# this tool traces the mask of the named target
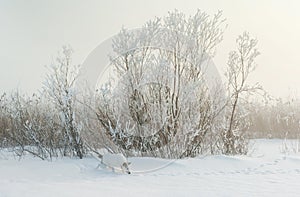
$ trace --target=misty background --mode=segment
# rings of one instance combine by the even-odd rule
[[[245,30],[258,39],[258,47],[261,53],[257,60],[258,67],[251,77],[250,82],[258,82],[273,96],[286,98],[299,96],[300,71],[298,53],[300,49],[300,26],[299,22],[300,16],[298,10],[300,3],[295,0],[286,1],[272,0],[255,0],[251,1],[241,0],[229,0],[225,1],[217,0],[208,1],[200,0],[149,1],[132,0],[124,1],[98,1],[60,0],[46,1],[30,0],[26,1],[8,0],[0,0],[0,70],[0,92],[8,92],[18,89],[24,92],[32,93],[40,89],[47,70],[44,66],[51,64],[53,58],[57,56],[57,51],[65,44],[70,44],[75,51],[72,62],[79,64],[83,62],[90,52],[106,39],[118,33],[122,27],[131,29],[140,27],[147,21],[156,16],[160,17],[175,9],[183,12],[187,15],[195,13],[198,8],[210,14],[214,14],[219,10],[223,10],[223,15],[227,20],[228,27],[225,31],[223,42],[217,48],[217,52],[214,61],[220,72],[222,74],[226,65],[229,52],[234,49],[236,37]]]

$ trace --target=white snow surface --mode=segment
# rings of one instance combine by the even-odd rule
[[[115,173],[104,167],[96,168],[100,162],[92,157],[81,159],[60,158],[52,161],[43,161],[30,155],[26,156],[20,160],[12,156],[12,154],[4,151],[0,151],[0,197],[35,197],[39,196],[48,197],[53,196],[57,197],[120,196],[124,197],[157,196],[249,196],[300,196],[300,154],[292,153],[281,153],[282,140],[255,140],[253,147],[253,151],[247,156],[199,156],[198,158],[178,160],[175,161],[155,158],[129,158],[128,160],[132,163],[130,167],[133,174],[125,174]]]

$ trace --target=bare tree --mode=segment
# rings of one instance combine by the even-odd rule
[[[79,66],[73,65],[71,61],[72,49],[69,47],[64,46],[61,55],[57,58],[55,63],[50,66],[50,72],[47,76],[44,86],[45,91],[54,104],[56,109],[60,116],[61,124],[63,128],[64,142],[64,155],[70,154],[74,154],[80,158],[82,158],[84,154],[84,149],[82,140],[80,134],[81,128],[80,124],[76,118],[76,97],[75,82],[78,76]]]
[[[224,147],[223,152],[227,154],[237,154],[245,152],[244,148],[248,146],[240,144],[245,142],[241,132],[241,125],[245,125],[243,121],[246,118],[241,115],[237,114],[240,100],[243,93],[250,93],[257,90],[262,88],[258,84],[251,86],[247,85],[247,80],[250,74],[255,70],[256,66],[255,59],[259,54],[258,50],[256,48],[257,40],[250,37],[248,33],[245,32],[237,38],[236,42],[237,46],[237,51],[232,51],[229,55],[228,65],[226,74],[228,81],[228,88],[230,97],[228,123],[227,129],[223,135]]]

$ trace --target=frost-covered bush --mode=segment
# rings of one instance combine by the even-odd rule
[[[291,139],[300,139],[300,104],[299,100],[295,99],[289,99],[285,101],[281,99],[277,99],[272,101],[271,103],[255,103],[252,107],[249,115],[251,124],[249,130],[250,135],[254,138],[278,138],[282,139],[286,138]]]
[[[212,17],[203,12],[199,11],[193,16],[187,17],[182,13],[175,11],[162,18],[157,18],[147,23],[140,30],[133,32],[123,29],[113,41],[113,50],[117,55],[111,58],[111,65],[115,71],[113,77],[106,85],[99,89],[97,116],[99,121],[112,141],[128,153],[134,155],[150,155],[177,158],[194,156],[200,153],[210,152],[211,143],[215,143],[211,135],[218,133],[215,123],[224,124],[224,118],[220,117],[225,101],[217,93],[225,90],[214,88],[221,84],[208,85],[205,80],[205,74],[206,66],[210,66],[210,59],[215,53],[215,47],[222,39],[224,23],[220,12]]]
[[[7,94],[6,95],[5,93],[1,95],[0,100],[0,147],[6,147],[8,142],[8,134],[11,127],[11,125],[9,117],[8,105],[8,101]]]
[[[11,149],[20,156],[26,153],[30,153],[43,159],[50,159],[59,155],[60,155],[61,142],[62,136],[60,136],[59,128],[57,124],[57,120],[54,114],[51,113],[52,107],[39,96],[35,94],[31,97],[23,96],[16,92],[5,98],[5,107],[2,105],[1,122],[1,128],[2,134],[0,137],[1,143],[3,148],[9,148]]]

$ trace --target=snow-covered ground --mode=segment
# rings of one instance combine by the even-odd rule
[[[248,196],[300,196],[300,155],[281,153],[282,140],[256,140],[251,155],[247,156],[211,156],[180,160],[175,161],[151,158],[128,158],[132,163],[131,168],[134,174],[117,174],[102,168],[96,169],[98,161],[93,158],[86,158],[82,160],[65,158],[55,160],[51,162],[45,161],[28,156],[20,160],[14,158],[4,151],[0,152],[0,197],[20,197],[53,196],[57,197],[61,196],[65,197],[72,196],[123,196],[156,196]]]

